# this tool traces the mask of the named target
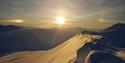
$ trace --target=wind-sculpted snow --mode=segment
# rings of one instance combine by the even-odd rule
[[[90,36],[88,36],[86,37],[81,34],[76,34],[76,35],[65,42],[52,49],[44,51],[34,51],[20,52],[5,56],[1,57],[0,59],[0,63],[67,63],[71,60],[76,57],[77,50],[82,46],[83,46],[86,41],[86,40],[90,39]]]

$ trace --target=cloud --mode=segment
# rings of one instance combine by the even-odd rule
[[[6,18],[10,18],[14,19],[15,18],[20,18],[27,19],[32,21],[37,20],[52,20],[48,18],[52,18],[59,15],[63,15],[63,16],[67,17],[72,20],[73,19],[77,20],[76,19],[94,18],[96,19],[101,18],[110,19],[108,18],[121,21],[124,21],[125,19],[124,20],[125,14],[125,0],[0,0],[0,19]]]

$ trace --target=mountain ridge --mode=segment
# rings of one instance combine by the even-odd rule
[[[101,31],[101,35],[107,40],[112,43],[111,45],[116,47],[125,48],[125,44],[124,46],[125,42],[125,24],[121,23],[119,23],[112,25],[112,26]]]

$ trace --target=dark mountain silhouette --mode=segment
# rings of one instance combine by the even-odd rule
[[[120,58],[114,55],[109,52],[110,53],[103,53],[104,49],[103,51],[104,48],[106,52],[106,48],[107,49],[111,51],[117,51],[117,49],[113,49],[110,47],[114,46],[115,47],[121,48],[125,48],[125,24],[121,23],[119,23],[112,25],[112,26],[105,29],[99,32],[93,31],[83,31],[82,34],[85,35],[83,34],[98,35],[102,35],[104,38],[104,40],[99,39],[101,40],[100,42],[102,41],[110,43],[108,42],[110,42],[112,46],[106,44],[105,43],[99,44],[98,43],[95,45],[93,47],[91,43],[88,43],[87,45],[87,43],[80,48],[77,52],[77,59],[76,63],[78,62],[79,63],[83,63],[83,62],[86,58],[90,51],[94,50],[92,49],[96,50],[101,51],[103,52],[98,52],[90,55],[89,58],[92,63],[125,63],[125,61],[124,61]]]
[[[111,27],[107,28],[102,31],[101,30],[101,34],[107,41],[111,42],[111,45],[114,46],[122,48],[125,48],[125,24],[119,23],[112,25]]]
[[[85,30],[81,32],[83,35],[86,34],[95,35],[99,35],[100,33],[101,32],[93,31]]]
[[[4,55],[6,54],[15,52],[20,51],[32,51],[43,50],[47,50],[52,48],[62,43],[70,38],[76,34],[76,33],[80,32],[81,29],[76,29],[78,28],[74,29],[75,28],[71,29],[47,29],[33,28],[27,29],[26,27],[26,29],[14,30],[13,30],[6,32],[0,34],[0,55]]]
[[[20,26],[10,25],[0,25],[0,33],[3,32],[14,30],[18,30],[24,28]]]
[[[110,27],[103,30],[103,31],[107,31],[112,30],[110,31],[115,30],[122,30],[123,31],[124,30],[125,32],[125,24],[121,23],[116,23],[118,24],[115,24]]]

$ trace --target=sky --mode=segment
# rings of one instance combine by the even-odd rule
[[[51,22],[55,21],[55,18],[59,16],[61,16],[65,17],[66,20],[70,22],[80,23],[89,22],[125,22],[125,0],[0,0],[0,19],[1,23],[3,21],[11,20],[12,21],[14,19],[18,19],[18,22],[20,22],[19,19],[28,22],[34,22],[32,23],[39,22]]]

